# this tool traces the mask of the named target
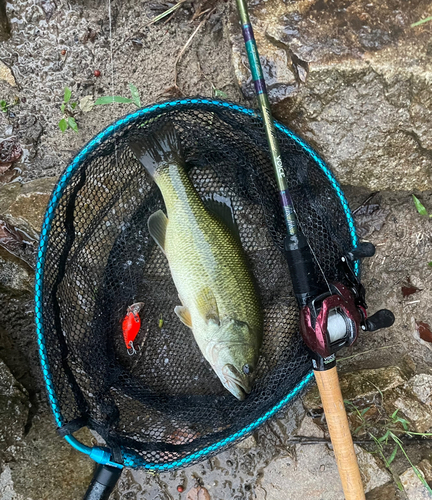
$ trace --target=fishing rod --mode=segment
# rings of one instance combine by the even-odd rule
[[[361,243],[349,253],[341,258],[340,267],[346,283],[327,283],[328,290],[320,288],[313,252],[298,222],[285,174],[258,51],[245,0],[236,0],[247,54],[272,161],[287,230],[284,247],[295,296],[300,309],[300,330],[304,341],[311,352],[314,372],[322,402],[346,500],[363,500],[365,496],[337,374],[335,353],[340,349],[354,344],[360,330],[372,331],[391,326],[394,322],[394,314],[384,308],[368,318],[366,311],[365,291],[359,280],[355,271],[355,263],[358,259],[374,255],[375,249],[371,243]]]

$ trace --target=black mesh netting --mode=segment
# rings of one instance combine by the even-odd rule
[[[292,294],[288,269],[282,251],[285,228],[265,135],[260,121],[232,105],[224,106],[205,104],[198,100],[154,110],[122,122],[79,163],[54,210],[46,251],[43,287],[43,319],[48,362],[65,427],[85,425],[96,430],[113,449],[127,448],[147,462],[158,464],[181,458],[229,436],[255,421],[287,395],[310,370],[310,362],[298,332],[297,306]],[[203,200],[216,193],[231,200],[243,247],[256,280],[264,311],[264,340],[252,393],[242,403],[228,393],[201,354],[190,330],[180,322],[173,311],[179,300],[165,257],[148,234],[147,217],[164,206],[159,190],[128,147],[128,140],[133,134],[156,131],[167,121],[174,123],[190,168],[189,174]],[[284,167],[300,223],[328,280],[338,280],[337,261],[352,245],[347,219],[342,203],[327,177],[306,151],[284,132],[278,131]],[[122,321],[129,305],[144,301],[141,329],[136,340],[141,349],[136,356],[128,356],[122,334]]]

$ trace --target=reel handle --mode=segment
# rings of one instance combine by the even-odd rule
[[[83,500],[108,500],[122,472],[122,469],[105,465],[98,464],[95,470],[92,480],[84,497]]]
[[[316,379],[327,423],[343,489],[346,500],[365,500],[365,496],[362,482],[346,413],[340,388],[336,366],[328,370],[322,371],[313,370]]]
[[[394,314],[389,310],[383,309],[378,311],[371,316],[366,319],[364,325],[362,325],[362,329],[366,331],[375,331],[382,328],[387,328],[393,325],[395,318]]]

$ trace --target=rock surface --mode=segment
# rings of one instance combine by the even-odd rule
[[[408,499],[409,500],[429,500],[432,496],[431,494],[417,476],[415,472],[412,468],[408,468],[400,477],[401,481]],[[429,485],[432,481],[432,468],[431,464],[428,460],[424,460],[417,465],[417,469],[419,473],[424,479]]]
[[[257,489],[257,500],[279,500],[283,498],[290,500],[305,498],[328,500],[343,500],[344,496],[333,452],[327,444],[316,444],[312,445],[296,445],[295,453],[291,456],[278,458],[267,466]],[[365,490],[367,492],[388,482],[390,478],[389,473],[379,465],[374,457],[359,446],[355,446]],[[310,417],[305,417],[297,433],[306,436],[324,437],[324,433],[315,425]]]
[[[390,483],[383,485],[373,489],[366,494],[366,500],[396,500],[400,499],[400,492],[397,487],[395,483]]]
[[[15,182],[0,187],[0,217],[9,225],[15,229],[18,228],[29,241],[37,241],[49,199],[57,179],[55,178],[42,178],[23,184]]]
[[[32,268],[24,261],[20,259],[0,246],[0,290],[13,294],[23,291],[33,292],[34,286],[34,273]]]
[[[410,430],[417,432],[428,432],[432,427],[432,406],[429,389],[425,382],[430,380],[431,376],[427,374],[419,374],[410,379],[397,367],[390,367],[349,372],[340,375],[340,385],[344,399],[349,401],[360,409],[373,409],[367,411],[363,417],[367,420],[372,419],[372,422],[376,417],[375,409],[379,408],[388,419],[397,409],[399,416],[403,417],[409,421]],[[313,387],[305,396],[303,400],[306,409],[314,411],[322,409],[317,387]],[[362,422],[357,422],[356,411],[353,407],[347,407],[354,428]]]
[[[5,364],[0,359],[0,466],[4,458],[5,451],[11,446],[20,443],[23,438],[29,411],[29,405],[28,396],[25,390],[14,378]]]
[[[370,193],[358,189],[358,185],[403,188],[431,186],[423,168],[431,150],[430,129],[426,121],[431,99],[427,86],[430,70],[430,39],[427,25],[410,33],[407,25],[423,16],[426,2],[371,2],[347,0],[343,2],[271,0],[254,5],[254,22],[259,9],[269,22],[268,36],[259,18],[256,27],[259,42],[277,112],[313,143],[340,172],[339,179],[357,185],[348,198],[355,209]],[[1,97],[12,103],[17,93],[21,100],[9,115],[0,112],[1,137],[16,135],[24,148],[20,174],[24,181],[60,174],[75,153],[102,128],[134,108],[130,105],[99,106],[90,113],[78,115],[79,133],[61,133],[58,127],[64,86],[70,86],[75,101],[89,94],[94,98],[111,94],[128,95],[128,82],[137,84],[143,104],[161,100],[163,90],[172,85],[174,63],[179,52],[199,24],[190,23],[191,11],[187,2],[171,21],[142,29],[152,15],[149,5],[128,1],[112,5],[112,31],[115,70],[111,75],[110,28],[107,9],[99,2],[80,2],[24,0],[8,4],[13,36],[0,46],[0,56],[14,71],[18,88],[0,80]],[[398,364],[408,350],[415,361],[413,371],[420,367],[425,371],[432,360],[432,352],[415,337],[415,320],[432,323],[431,276],[427,263],[431,258],[430,221],[417,215],[409,195],[385,193],[379,198],[388,215],[370,237],[377,246],[376,256],[365,263],[364,277],[372,312],[383,306],[394,310],[398,321],[392,329],[363,335],[349,351],[340,353],[342,367],[373,368]],[[283,499],[292,491],[301,491],[302,476],[290,454],[295,452],[293,445],[288,446],[289,436],[296,432],[304,412],[298,401],[240,445],[202,463],[183,470],[153,476],[143,471],[125,470],[112,500],[171,500],[179,497],[176,488],[180,481],[188,492],[198,476],[213,499],[254,500],[263,493],[260,483],[272,491],[274,479],[277,487],[279,465],[284,474]],[[27,437],[20,432],[15,444],[8,449],[10,459],[0,475],[0,498],[23,500],[45,498],[81,498],[90,478],[92,463],[64,443],[56,434],[52,418],[41,404]],[[217,11],[195,37],[179,63],[179,84],[185,95],[213,95],[213,87],[225,91],[230,99],[245,104],[231,66],[225,6],[219,2]],[[25,293],[25,300],[18,300],[9,287],[6,294],[0,291],[0,355],[36,401],[45,401],[35,338],[30,291]],[[325,460],[324,470],[313,469],[326,496],[341,488],[331,453],[324,444],[296,447],[301,456]],[[44,210],[34,217],[32,196],[21,187],[14,194],[16,215],[28,221],[21,226],[37,237]],[[368,481],[370,499],[390,500],[393,488]],[[419,378],[408,387],[421,404],[428,405],[427,381]],[[399,285],[408,273],[419,290],[413,297],[403,299]],[[272,12],[277,4],[291,13],[301,9],[298,19],[281,20]],[[404,388],[412,372],[393,371],[398,388]],[[389,23],[405,25],[396,44]],[[353,10],[366,15],[366,28],[356,25]],[[281,33],[277,28],[290,22],[299,33]],[[425,193],[421,199],[432,212],[432,198]],[[307,58],[307,38],[315,44]],[[326,27],[334,33],[320,39]],[[378,483],[388,480],[377,471]],[[314,487],[309,471],[307,488]],[[389,392],[396,389],[388,376]],[[274,51],[274,56],[266,58],[265,50]],[[243,50],[241,40],[232,49]],[[361,465],[368,470],[370,456]],[[370,477],[375,478],[374,457]],[[137,32],[136,41],[126,41]],[[101,77],[93,76],[96,69],[101,71]],[[333,28],[335,16],[341,24]],[[387,44],[386,28],[392,38]],[[404,168],[407,176],[399,182]],[[41,196],[49,197],[50,187]],[[361,383],[361,391],[371,391]]]
[[[329,162],[341,183],[367,187],[372,190],[426,190],[432,188],[432,134],[428,122],[432,107],[430,84],[432,77],[431,43],[428,27],[411,28],[410,24],[422,18],[427,11],[428,0],[419,1],[393,0],[389,2],[370,2],[366,0],[285,2],[281,0],[270,0],[251,7],[252,20],[271,100],[277,117],[297,131]],[[236,15],[234,15],[231,30],[233,60],[238,81],[245,95],[252,96],[253,88]]]
[[[46,413],[34,417],[30,431],[23,441],[9,448],[8,452],[12,458],[3,472],[0,482],[0,498],[33,500],[62,498],[79,499],[84,495],[92,476],[93,470],[93,462],[84,455],[76,451],[56,433],[52,415]],[[80,441],[88,443],[91,438],[90,432],[81,431],[75,435]],[[3,496],[8,492],[9,497]]]

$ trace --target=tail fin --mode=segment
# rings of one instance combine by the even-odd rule
[[[180,143],[177,133],[172,123],[167,123],[159,131],[147,135],[144,133],[140,136],[135,136],[130,139],[129,145],[134,154],[153,178],[155,173],[166,165],[173,164],[183,164]]]

